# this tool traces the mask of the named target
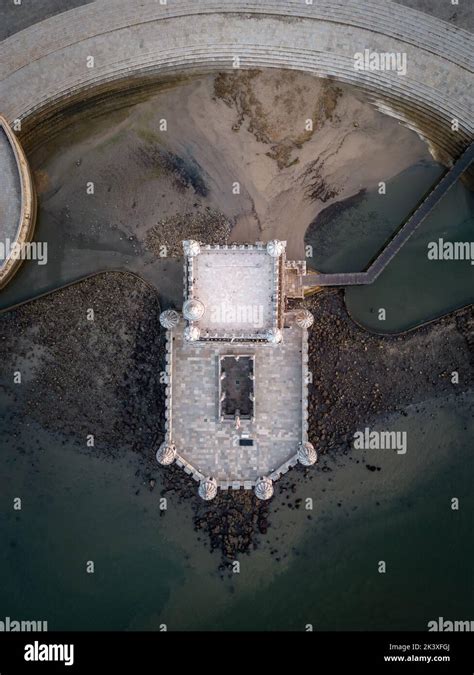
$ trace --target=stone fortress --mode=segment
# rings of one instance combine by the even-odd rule
[[[462,173],[473,175],[472,75],[474,68],[473,36],[468,31],[389,0],[260,0],[170,0],[165,4],[152,0],[95,0],[86,5],[59,14],[13,35],[0,43],[0,240],[22,244],[32,239],[36,212],[34,186],[22,146],[32,148],[41,128],[52,134],[62,125],[61,112],[70,106],[85,105],[98,97],[142,87],[161,78],[241,69],[274,68],[306,72],[360,88],[378,110],[397,119],[426,140],[433,156],[449,170],[368,271],[353,275],[306,274],[306,263],[286,261],[284,241],[247,245],[203,246],[193,241],[185,241],[185,299],[182,314],[166,309],[160,319],[167,332],[167,384],[166,437],[156,456],[163,466],[175,461],[200,482],[199,494],[210,500],[220,488],[252,488],[260,499],[271,498],[273,481],[299,461],[306,466],[316,462],[316,452],[307,437],[307,331],[313,319],[307,312],[287,309],[286,299],[303,297],[305,287],[371,283]],[[407,71],[356,69],[354,55],[367,49],[377,53],[406,55]],[[0,289],[11,279],[20,261],[6,257],[0,260]]]
[[[266,244],[202,245],[195,241],[184,241],[185,259],[184,300],[182,315],[172,309],[165,310],[159,319],[167,333],[166,392],[166,436],[157,453],[157,459],[163,466],[175,462],[199,482],[199,495],[206,500],[214,498],[218,489],[254,489],[257,498],[268,499],[273,495],[273,482],[298,462],[308,467],[316,462],[316,451],[308,440],[307,386],[308,378],[307,331],[313,323],[313,316],[306,310],[287,310],[287,298],[301,298],[303,293],[302,279],[306,271],[306,263],[286,261],[284,241],[271,241]]]

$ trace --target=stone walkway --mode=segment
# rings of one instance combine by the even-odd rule
[[[0,46],[0,107],[8,120],[22,119],[24,139],[33,134],[38,119],[46,121],[68,102],[82,101],[101,86],[122,82],[140,76],[153,77],[190,71],[214,71],[232,69],[237,56],[241,68],[272,67],[294,69],[356,85],[367,92],[378,109],[419,130],[430,143],[438,158],[447,164],[471,142],[474,131],[471,112],[473,107],[473,38],[471,34],[450,24],[386,0],[321,0],[309,6],[300,0],[174,0],[166,5],[150,0],[132,3],[127,0],[98,0],[92,3],[34,25],[4,41]],[[354,68],[354,54],[368,48],[379,53],[401,53],[407,56],[408,72],[404,77],[393,71],[359,71]],[[459,120],[459,130],[451,131],[452,119]],[[88,66],[91,55],[94,59],[93,68]]]

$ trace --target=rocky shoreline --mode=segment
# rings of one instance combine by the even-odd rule
[[[153,227],[149,229],[145,243],[145,247],[156,255],[167,257],[181,258],[183,254],[182,243],[185,239],[194,239],[206,244],[218,244],[223,245],[228,244],[232,229],[232,225],[223,214],[216,210],[206,206],[205,211],[189,212],[162,219]]]
[[[160,304],[155,290],[131,274],[108,273],[90,279],[0,315],[0,355],[4,384],[2,394],[7,396],[12,411],[7,435],[18,435],[18,419],[34,421],[52,433],[67,435],[86,452],[112,459],[125,451],[132,451],[140,457],[140,475],[143,485],[176,503],[191,503],[194,529],[199,538],[222,556],[221,573],[240,555],[255,550],[268,532],[276,508],[299,509],[302,501],[296,492],[299,482],[318,480],[324,470],[324,456],[350,454],[353,433],[413,404],[463,393],[474,387],[474,307],[466,308],[411,332],[394,336],[380,336],[367,333],[352,321],[345,308],[343,291],[326,290],[302,302],[316,316],[309,337],[310,370],[313,374],[309,403],[310,419],[309,435],[322,460],[318,469],[294,468],[276,484],[276,497],[270,502],[259,502],[250,491],[220,493],[214,502],[204,503],[197,497],[196,483],[177,467],[160,469],[154,460],[154,449],[164,436],[164,387],[161,381],[164,360],[164,335],[159,325]],[[22,372],[22,387],[13,383],[13,373]],[[451,372],[460,372],[460,384],[451,384]],[[90,433],[94,436],[93,448],[86,443]]]
[[[412,331],[396,335],[377,335],[369,333],[355,324],[347,313],[342,291],[328,290],[304,302],[306,306],[315,316],[315,325],[309,337],[309,359],[314,381],[310,388],[310,438],[324,452],[342,448],[349,450],[354,430],[373,424],[375,420],[396,412],[402,412],[408,405],[467,391],[474,386],[473,352],[474,306],[460,310]],[[451,384],[451,374],[454,370],[462,374],[459,384]]]

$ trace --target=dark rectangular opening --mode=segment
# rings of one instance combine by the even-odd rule
[[[221,392],[220,411],[221,416],[233,419],[238,416],[242,419],[250,419],[253,415],[254,406],[253,402],[254,384],[253,378],[254,374],[254,365],[253,358],[248,356],[223,356],[220,361]]]
[[[239,445],[242,446],[253,446],[254,443],[252,439],[245,439],[241,438],[239,441]]]

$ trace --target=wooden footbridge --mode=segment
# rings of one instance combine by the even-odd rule
[[[422,200],[399,230],[395,232],[382,249],[369,264],[365,271],[352,273],[318,274],[308,274],[303,277],[303,284],[305,288],[313,288],[319,286],[334,286],[367,285],[373,283],[421,224],[454,184],[470,166],[474,159],[474,142],[468,147],[452,166]]]

